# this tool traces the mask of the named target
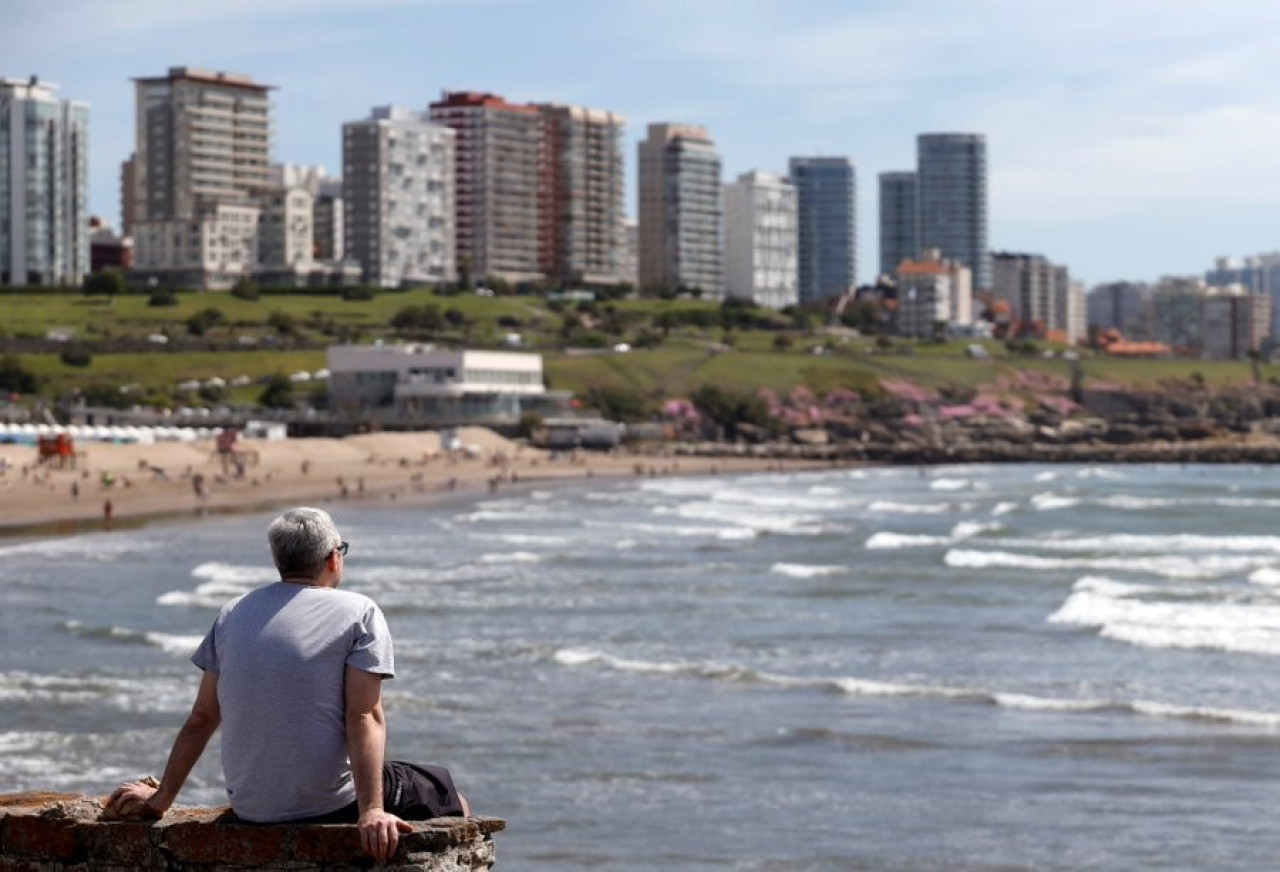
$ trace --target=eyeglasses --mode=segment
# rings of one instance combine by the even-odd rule
[[[345,557],[347,555],[349,548],[349,543],[345,541],[341,541],[333,550]]]

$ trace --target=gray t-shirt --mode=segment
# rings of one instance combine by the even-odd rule
[[[356,797],[347,753],[344,711],[345,666],[391,678],[394,670],[392,641],[382,612],[370,598],[353,592],[279,582],[238,597],[225,605],[191,661],[218,676],[218,696],[222,717],[222,761],[230,804],[237,815],[254,822],[279,822],[329,813],[352,803]]]

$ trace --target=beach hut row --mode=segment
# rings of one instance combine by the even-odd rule
[[[128,444],[154,444],[160,442],[179,442],[186,443],[215,438],[222,428],[154,426],[107,426],[79,425],[57,426],[48,424],[16,423],[0,423],[0,443],[36,444],[39,438],[65,434],[80,442],[90,442]]]

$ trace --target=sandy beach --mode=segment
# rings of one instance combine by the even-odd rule
[[[457,430],[463,450],[443,452],[438,432],[360,434],[342,439],[314,438],[242,442],[241,463],[225,462],[213,442],[138,444],[80,443],[75,468],[39,465],[34,445],[0,444],[0,531],[61,532],[148,517],[245,510],[297,504],[323,504],[344,500],[419,501],[457,495],[497,493],[532,484],[598,477],[618,478],[726,473],[805,468],[818,465],[810,461],[751,458],[662,457],[649,455],[584,453],[558,456],[515,443],[481,427]]]

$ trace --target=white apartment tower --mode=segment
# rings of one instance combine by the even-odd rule
[[[33,78],[27,79],[0,79],[0,285],[78,286],[89,269],[88,178],[88,105],[57,99],[52,93],[58,86]]]
[[[638,145],[638,238],[638,276],[641,293],[698,289],[707,298],[719,299],[723,294],[723,207],[720,157],[707,131],[699,126],[656,123],[649,125],[647,138]]]
[[[173,67],[166,76],[135,79],[136,143],[132,175],[136,271],[183,285],[205,288],[225,288],[251,273],[257,264],[256,246],[257,196],[269,183],[271,143],[269,86],[257,83],[247,76],[187,67]]]
[[[393,107],[379,107],[367,119],[343,125],[343,199],[345,208],[344,245],[346,256],[362,264],[365,281],[385,287],[454,281],[457,271],[455,240],[455,132],[436,123],[426,114]]]
[[[495,94],[471,92],[445,92],[440,100],[429,105],[430,120],[455,131],[456,256],[459,273],[482,280],[489,277],[516,282],[542,278],[542,249],[546,239],[541,182],[547,160],[542,115],[536,106],[510,104]]]
[[[739,176],[736,181],[724,186],[725,234],[724,257],[727,295],[774,309],[781,309],[799,303],[798,210],[796,188],[784,178],[766,172],[752,171]]]

